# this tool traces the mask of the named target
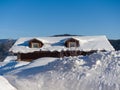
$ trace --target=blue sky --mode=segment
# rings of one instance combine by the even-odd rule
[[[56,34],[63,34],[67,33],[68,34],[87,35],[105,35],[109,38],[114,39],[119,39],[120,37],[120,0],[0,0],[0,38],[16,38],[23,37],[42,36],[50,36]]]

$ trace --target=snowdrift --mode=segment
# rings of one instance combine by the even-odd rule
[[[0,90],[18,90],[16,89],[10,84],[9,83],[4,77],[0,76]]]
[[[0,74],[6,78],[17,90],[120,90],[120,51],[114,51],[110,52],[101,52],[95,53],[89,56],[68,57],[62,58],[42,58],[34,61],[30,63],[13,61],[8,62],[2,66],[0,68]]]

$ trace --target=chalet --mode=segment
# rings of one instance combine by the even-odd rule
[[[18,39],[14,45],[13,45],[9,51],[14,54],[17,55],[17,59],[19,60],[30,61],[43,57],[57,57],[72,56],[83,55],[87,55],[97,51],[109,51],[114,50],[114,49],[109,42],[106,37],[107,36],[64,36],[60,37],[32,37],[22,38]]]

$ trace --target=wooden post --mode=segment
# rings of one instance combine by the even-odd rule
[[[17,53],[17,60],[20,61],[21,61],[21,54],[19,53]]]

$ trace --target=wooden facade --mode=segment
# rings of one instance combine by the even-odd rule
[[[68,57],[69,56],[73,56],[84,55],[88,55],[93,53],[97,51],[91,51],[87,52],[81,51],[60,51],[62,52],[54,51],[53,52],[47,51],[35,51],[37,52],[29,53],[18,53],[18,60],[26,61],[30,61],[43,57],[57,57],[58,58],[66,56]]]

